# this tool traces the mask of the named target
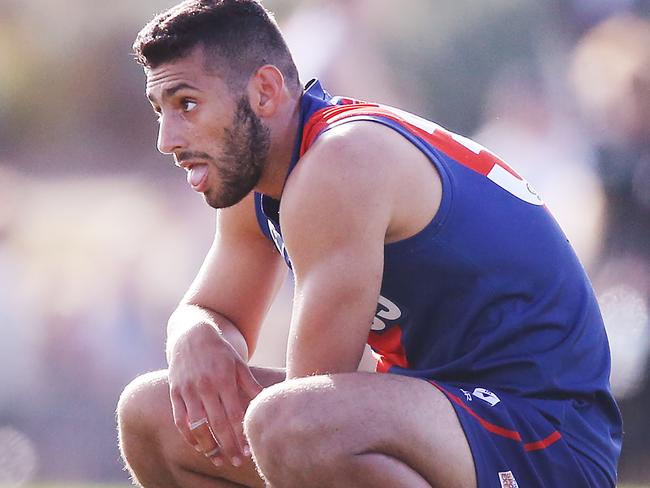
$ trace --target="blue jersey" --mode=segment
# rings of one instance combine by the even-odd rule
[[[528,183],[496,156],[473,141],[450,132],[432,122],[394,108],[328,95],[316,80],[308,85],[301,101],[302,119],[291,170],[320,134],[333,127],[355,121],[372,121],[392,128],[417,146],[438,170],[442,183],[442,201],[436,216],[423,230],[410,238],[385,245],[383,278],[377,311],[368,340],[376,356],[379,371],[420,377],[450,384],[477,384],[529,400],[538,410],[558,425],[559,435],[581,453],[613,476],[620,448],[621,418],[609,388],[610,360],[608,342],[593,289],[573,249],[541,199]],[[256,200],[261,228],[290,262],[282,240],[277,214],[279,202],[258,194]]]

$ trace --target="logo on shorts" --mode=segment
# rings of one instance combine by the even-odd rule
[[[505,472],[498,472],[500,483],[502,488],[520,488],[514,476],[510,470]]]
[[[484,388],[475,388],[473,392],[474,396],[486,402],[492,406],[494,406],[500,402],[500,400],[497,395],[490,391]]]

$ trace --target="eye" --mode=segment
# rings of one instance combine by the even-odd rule
[[[198,104],[194,101],[189,99],[183,99],[182,103],[181,101],[181,106],[184,112],[189,112],[193,110],[197,105]]]

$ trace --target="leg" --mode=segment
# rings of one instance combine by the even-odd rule
[[[173,422],[167,377],[167,370],[146,374],[137,378],[126,387],[120,398],[117,411],[120,449],[124,460],[135,481],[142,486],[161,488],[196,487],[226,488],[241,487],[260,487],[264,485],[250,460],[239,469],[229,465],[218,468],[184,441]],[[284,379],[284,371],[252,367],[256,379],[265,387]]]
[[[453,407],[441,392],[423,380],[388,374],[351,373],[331,376],[319,376],[288,381],[265,390],[252,402],[245,419],[245,427],[257,465],[270,486],[283,488],[316,486],[353,488],[383,486],[411,488],[451,486],[473,488],[477,486],[474,464],[468,443]]]

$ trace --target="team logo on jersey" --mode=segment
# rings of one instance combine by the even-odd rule
[[[493,407],[500,402],[500,400],[497,395],[490,391],[484,388],[475,388],[472,394],[477,398],[484,401],[489,404]]]
[[[539,195],[527,181],[519,177],[519,178],[498,164],[495,164],[486,177],[498,185],[502,188],[518,198],[528,203],[540,206],[545,204]]]
[[[510,470],[505,472],[498,472],[500,483],[502,488],[520,488],[512,472]]]
[[[373,331],[381,331],[402,317],[402,312],[399,307],[399,306],[390,300],[380,295],[378,298],[378,303],[376,315],[375,315],[371,329]]]

